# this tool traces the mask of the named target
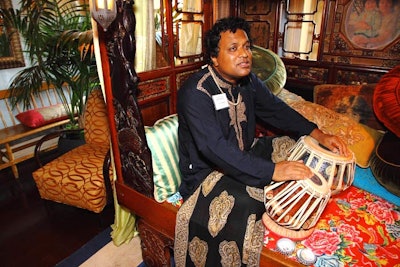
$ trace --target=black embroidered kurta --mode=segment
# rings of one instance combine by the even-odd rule
[[[223,173],[244,184],[261,188],[270,183],[275,164],[250,152],[255,137],[256,123],[256,117],[270,125],[283,130],[292,132],[298,136],[307,135],[317,126],[307,120],[271,93],[261,81],[252,73],[241,81],[237,86],[233,86],[222,78],[214,71],[219,86],[232,102],[236,103],[239,97],[241,101],[236,105],[229,104],[229,108],[217,110],[212,99],[212,95],[216,95],[221,93],[210,73],[210,66],[191,76],[178,91],[178,103],[177,107],[179,122],[179,145],[180,167],[183,178],[179,191],[185,200],[213,170],[219,170]]]
[[[275,166],[269,154],[276,152],[271,138],[263,138],[254,144],[256,125],[256,117],[275,127],[295,133],[299,136],[309,134],[316,126],[305,119],[272,94],[255,75],[251,74],[240,82],[236,87],[223,80],[209,66],[188,79],[178,93],[179,145],[180,167],[183,179],[179,190],[185,200],[177,213],[174,252],[176,267],[199,266],[259,266],[259,258],[263,243],[264,228],[261,219],[265,209],[263,201],[263,187],[270,183]],[[225,93],[230,102],[218,100],[213,101],[213,96],[221,97],[221,92]]]

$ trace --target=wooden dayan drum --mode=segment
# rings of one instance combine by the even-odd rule
[[[294,161],[299,160],[303,160],[304,164],[322,175],[328,183],[332,195],[337,194],[347,189],[353,183],[355,171],[355,158],[353,153],[347,157],[334,153],[327,149],[319,145],[319,143],[313,138],[309,136],[302,136],[289,152],[290,154],[288,160]]]
[[[295,239],[304,239],[312,233],[317,222],[328,202],[331,195],[331,192],[326,180],[318,173],[314,171],[314,176],[308,179],[295,181],[287,181],[274,183],[264,188],[264,200],[266,211],[262,218],[265,227],[279,235]]]

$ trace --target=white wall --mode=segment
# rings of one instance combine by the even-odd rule
[[[24,68],[13,68],[11,69],[1,69],[0,72],[0,90],[7,89],[9,86],[13,78],[16,74],[19,71],[23,69]]]
[[[7,89],[9,86],[13,78],[17,73],[19,71],[23,69],[24,68],[12,68],[8,69],[0,69],[0,90]],[[19,8],[19,0],[12,0],[13,8]],[[29,62],[25,57],[25,65],[28,66],[29,66]]]

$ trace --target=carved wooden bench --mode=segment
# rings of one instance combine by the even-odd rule
[[[70,121],[64,111],[61,100],[54,88],[46,88],[37,95],[31,95],[30,102],[31,110],[25,110],[22,104],[12,107],[10,99],[10,94],[9,90],[1,90],[0,93],[0,157],[0,170],[11,167],[15,178],[19,178],[17,164],[26,160],[34,157],[34,149],[36,144],[40,138],[50,131],[65,125]],[[57,147],[57,139],[51,139],[46,142],[43,147],[46,151]]]

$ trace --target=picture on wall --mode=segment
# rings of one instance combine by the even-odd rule
[[[345,18],[345,34],[349,41],[356,47],[364,49],[379,49],[388,45],[400,35],[400,5],[398,0],[353,0],[348,7]]]

